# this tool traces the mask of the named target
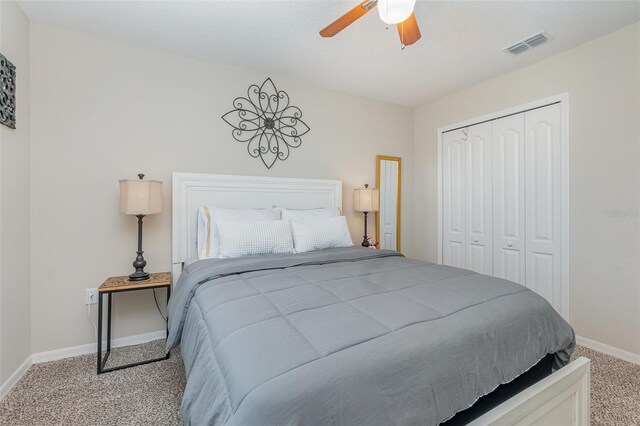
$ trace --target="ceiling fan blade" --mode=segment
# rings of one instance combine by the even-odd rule
[[[366,0],[336,20],[325,28],[320,31],[320,35],[323,37],[333,37],[341,31],[374,8],[377,4],[377,0]]]
[[[421,38],[421,35],[416,18],[413,12],[408,19],[396,25],[400,39],[403,47],[408,46],[413,44]]]

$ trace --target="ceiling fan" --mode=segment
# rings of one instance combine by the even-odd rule
[[[414,13],[414,7],[417,0],[365,0],[319,32],[322,37],[332,37],[334,36],[370,11],[377,6],[380,18],[384,22],[390,25],[396,25],[400,39],[402,48],[413,44],[421,38],[421,34]]]

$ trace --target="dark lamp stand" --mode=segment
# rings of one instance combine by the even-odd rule
[[[367,231],[368,212],[363,212],[364,214],[364,236],[363,241],[361,245],[364,247],[370,247],[369,237],[367,235],[368,232]]]
[[[142,237],[143,219],[145,215],[140,214],[135,216],[138,218],[138,243],[137,254],[136,258],[133,263],[133,267],[135,268],[135,272],[129,276],[129,281],[141,281],[148,280],[150,276],[149,273],[144,271],[144,267],[145,267],[147,263],[143,256],[142,243]]]

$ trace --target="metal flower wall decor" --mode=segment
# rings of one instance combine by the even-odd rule
[[[15,115],[15,108],[16,70],[15,66],[10,61],[0,54],[0,123],[14,129],[16,124]]]
[[[250,156],[256,158],[260,158],[265,166],[269,169],[279,160],[283,161],[288,158],[291,149],[299,147],[302,142],[301,137],[311,129],[301,120],[302,112],[298,107],[290,105],[290,100],[287,93],[277,89],[271,79],[267,78],[260,86],[254,84],[249,87],[246,97],[238,97],[232,102],[235,109],[222,116],[223,120],[233,128],[232,133],[233,138],[239,142],[247,143],[247,149]]]

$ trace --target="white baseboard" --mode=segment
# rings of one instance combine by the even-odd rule
[[[44,352],[36,353],[32,355],[33,363],[39,363],[53,361],[71,357],[93,353],[96,353],[97,348],[95,343],[81,345]],[[118,338],[112,340],[112,348],[140,344],[155,340],[166,338],[166,330],[160,330],[152,332],[131,336]],[[106,340],[103,344],[104,349],[106,346]]]
[[[0,387],[0,402],[8,394],[24,375],[32,365],[32,356],[29,356],[18,368]]]
[[[640,355],[630,352],[599,342],[586,338],[580,336],[576,336],[576,343],[579,345],[611,356],[628,362],[640,365]]]

